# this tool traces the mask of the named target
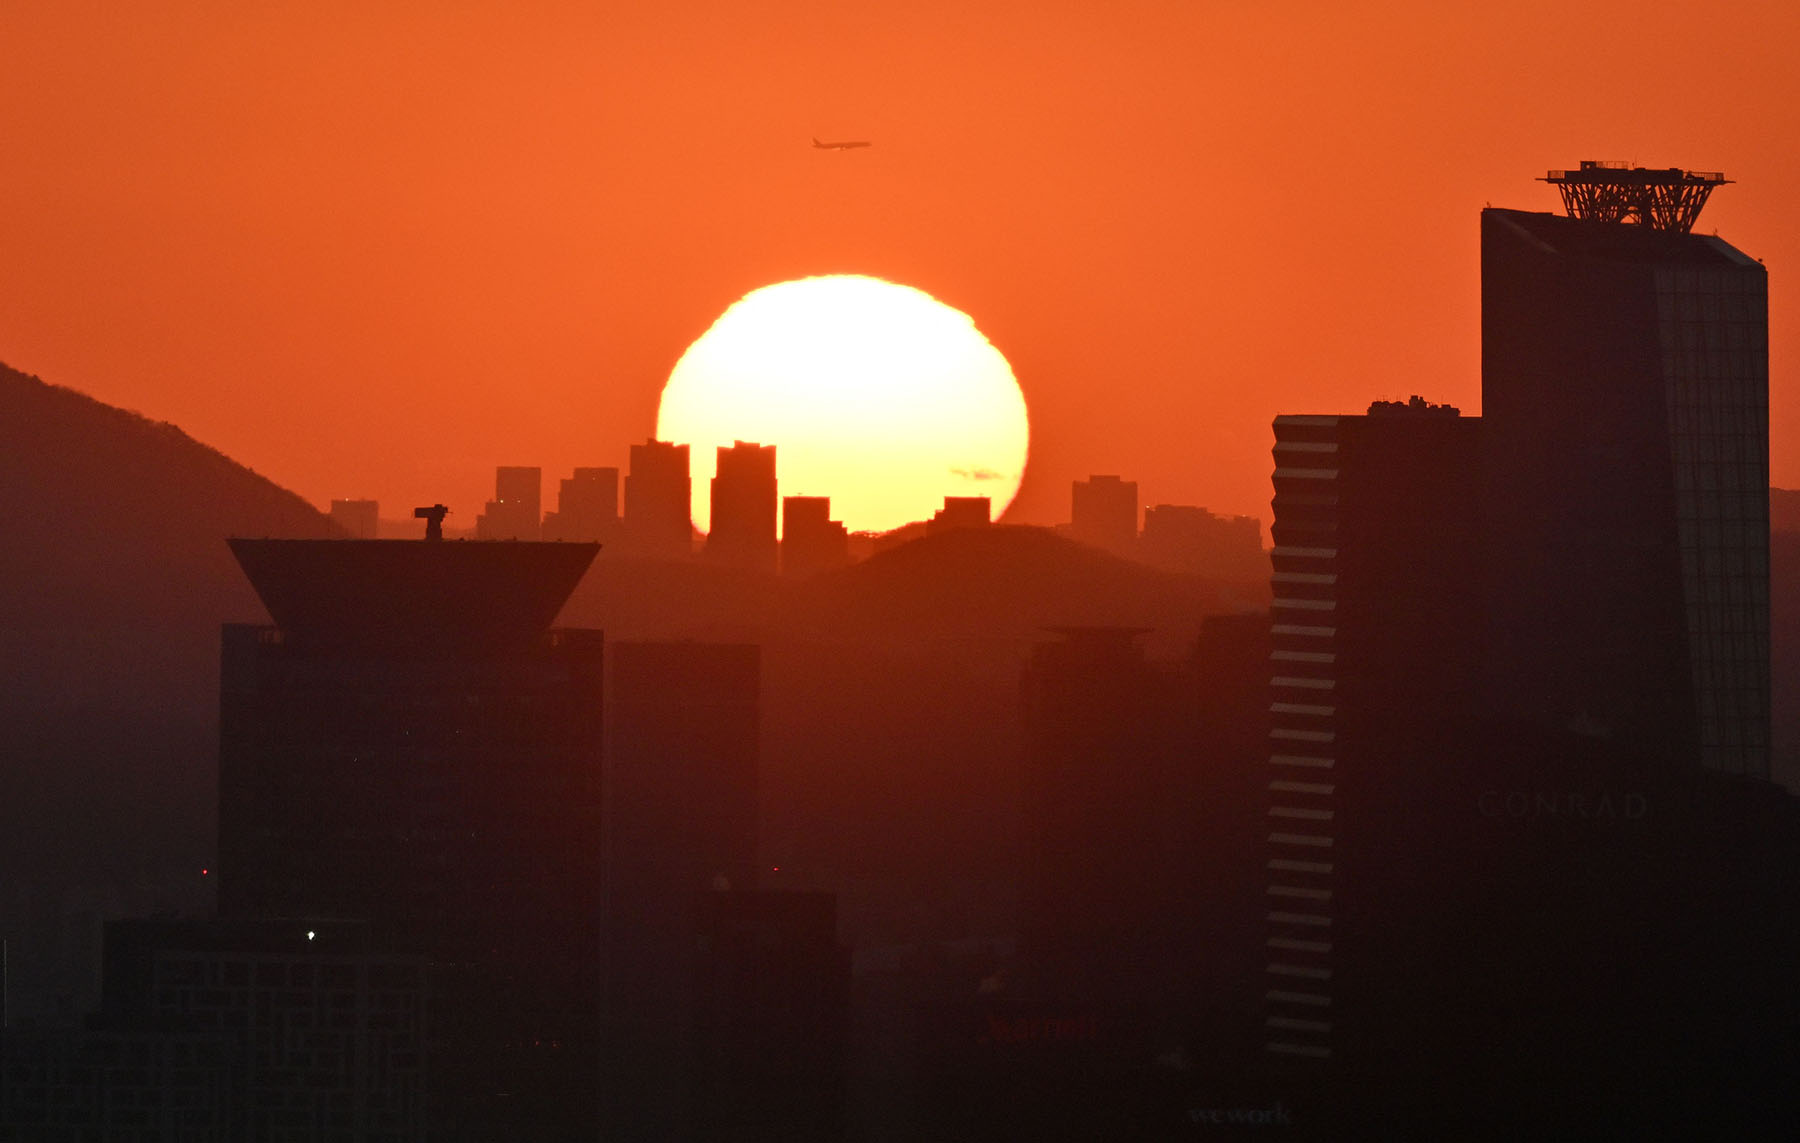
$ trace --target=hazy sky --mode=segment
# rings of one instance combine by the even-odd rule
[[[1139,480],[1143,498],[1267,516],[1271,417],[1278,412],[1360,411],[1371,398],[1419,394],[1479,411],[1478,209],[1557,209],[1544,170],[1601,158],[1726,172],[1701,224],[1771,267],[1774,482],[1800,487],[1800,400],[1787,380],[1799,351],[1800,3],[1741,3],[1220,0],[593,3],[128,3],[10,0],[0,5],[0,361],[179,426],[310,499],[376,496],[390,517],[442,498],[469,524],[499,464],[542,464],[547,491],[576,464],[625,464],[627,444],[651,434],[660,385],[688,343],[744,291],[786,278],[832,272],[871,273],[921,288],[969,313],[1012,363],[1032,409],[1032,461],[1012,519],[1066,520],[1070,479],[1111,471]],[[868,151],[814,152],[812,137],[874,139]]]

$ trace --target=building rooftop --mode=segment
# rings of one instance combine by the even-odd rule
[[[1406,401],[1395,401],[1378,400],[1371,402],[1367,410],[1368,415],[1381,416],[1392,416],[1396,415],[1456,417],[1460,415],[1460,409],[1453,405],[1428,402],[1415,393]]]
[[[597,543],[474,542],[230,539],[229,546],[287,642],[298,645],[376,651],[426,647],[465,650],[498,650],[527,644],[545,633],[600,549]]]
[[[1696,266],[1740,267],[1759,263],[1716,236],[1697,235],[1630,224],[1567,217],[1559,215],[1487,207],[1482,213],[1485,222],[1508,227],[1552,252],[1611,261],[1642,263],[1684,263]]]

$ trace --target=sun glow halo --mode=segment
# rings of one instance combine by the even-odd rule
[[[881,531],[931,517],[946,496],[990,496],[996,517],[1015,496],[1025,466],[1029,432],[1024,397],[1005,359],[963,313],[916,289],[865,276],[833,275],[783,282],[753,291],[727,309],[678,361],[663,391],[657,423],[658,438],[692,445],[694,521],[703,531],[709,527],[709,482],[716,465],[716,448],[740,440],[777,445],[779,495],[831,496],[833,516],[854,531]]]

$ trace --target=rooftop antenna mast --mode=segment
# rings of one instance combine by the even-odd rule
[[[1721,173],[1635,167],[1623,162],[1582,161],[1578,170],[1550,170],[1542,180],[1557,185],[1569,215],[1574,218],[1637,224],[1655,229],[1688,234],[1714,187],[1730,182]]]

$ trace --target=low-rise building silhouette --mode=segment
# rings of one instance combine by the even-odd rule
[[[990,497],[976,497],[946,496],[943,507],[927,522],[927,535],[962,528],[984,528],[990,526],[992,509]]]
[[[1122,556],[1133,555],[1137,544],[1139,506],[1137,482],[1122,480],[1118,475],[1092,475],[1085,481],[1073,481],[1071,501],[1071,521],[1068,533],[1071,537]]]
[[[846,566],[849,562],[849,544],[847,530],[843,524],[830,519],[830,497],[782,497],[781,571],[786,575],[803,576]]]
[[[330,502],[329,518],[344,531],[349,539],[377,539],[379,530],[379,505],[377,501],[366,499],[335,499]]]
[[[1138,553],[1143,561],[1167,570],[1230,580],[1258,580],[1267,574],[1266,555],[1261,544],[1261,521],[1249,516],[1219,516],[1197,506],[1164,504],[1145,508]]]
[[[143,920],[110,922],[105,933],[103,1029],[173,1046],[176,1065],[219,1057],[228,1067],[215,1100],[225,1106],[231,1138],[342,1138],[422,1141],[429,1137],[426,1111],[429,957],[381,950],[371,941],[368,925],[290,918],[261,922]],[[164,1111],[164,1138],[184,1138],[186,1110],[173,1092],[152,1103]],[[200,1035],[213,1041],[190,1058],[181,1049],[182,1040]]]
[[[616,542],[620,524],[619,507],[619,470],[615,467],[578,467],[573,470],[573,476],[560,480],[557,510],[544,515],[541,538],[548,540],[599,542],[605,547]]]
[[[533,466],[501,466],[496,469],[496,499],[487,502],[475,525],[475,538],[483,540],[538,540],[541,534],[541,468]]]

